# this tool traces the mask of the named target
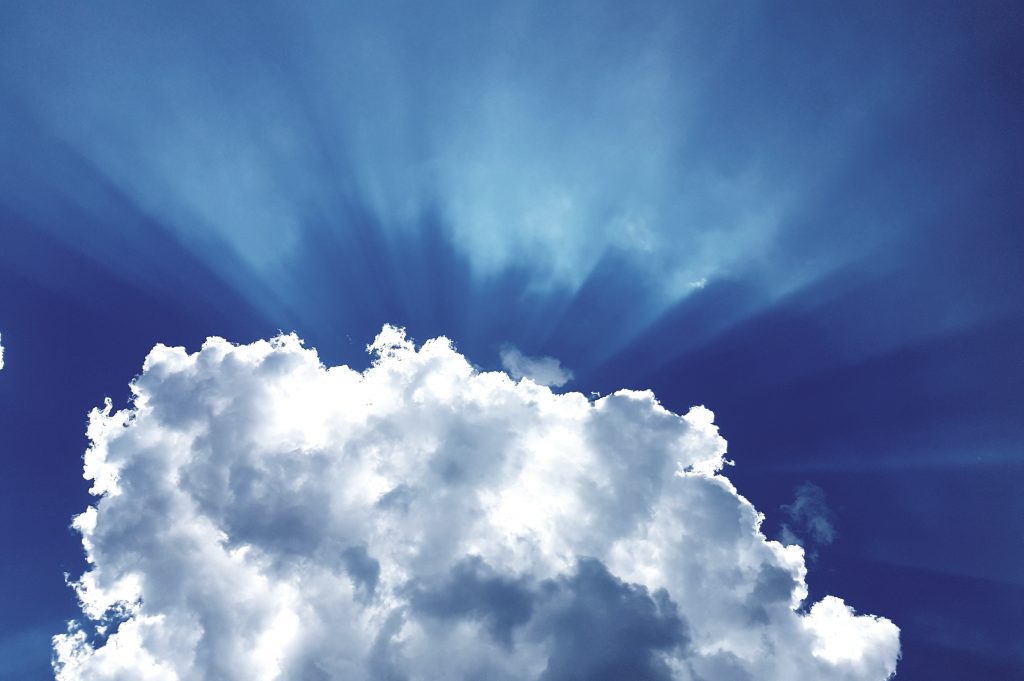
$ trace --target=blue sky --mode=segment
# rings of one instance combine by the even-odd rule
[[[1022,12],[1008,3],[869,3],[844,10],[817,4],[585,3],[434,4],[385,3],[373,10],[329,3],[184,4],[5,4],[0,11],[0,334],[6,353],[0,380],[0,514],[4,548],[0,678],[46,678],[50,637],[78,612],[62,575],[85,569],[80,540],[67,525],[90,501],[80,473],[87,413],[108,395],[121,407],[149,349],[157,342],[197,349],[210,334],[243,343],[293,329],[330,364],[368,365],[364,348],[385,322],[403,325],[417,341],[445,334],[479,366],[496,370],[503,345],[557,359],[574,373],[568,389],[606,394],[620,387],[651,388],[673,412],[701,403],[713,409],[737,465],[727,474],[778,534],[798,488],[808,481],[823,491],[837,534],[809,563],[810,595],[836,594],[901,626],[900,679],[1009,678],[1024,671],[1024,586],[1022,412],[1024,320],[1020,178],[1024,173]]]

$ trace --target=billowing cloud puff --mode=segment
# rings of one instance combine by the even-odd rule
[[[573,378],[573,372],[562,366],[558,359],[551,357],[532,357],[525,355],[518,349],[511,345],[503,345],[500,351],[500,358],[503,369],[514,379],[528,378],[539,384],[551,387],[560,387]]]
[[[4,366],[4,349],[2,343],[0,343],[0,370],[2,370]],[[2,339],[2,336],[0,336],[0,339]]]
[[[476,369],[442,337],[416,348],[400,330],[386,326],[370,348],[377,358],[367,371],[325,366],[293,335],[241,346],[210,338],[198,353],[157,345],[133,384],[133,408],[92,412],[84,471],[99,501],[75,519],[91,568],[74,583],[86,619],[54,638],[57,679],[76,680],[493,679],[498,680],[884,679],[893,673],[899,653],[898,628],[886,619],[860,615],[834,596],[807,607],[803,549],[770,541],[759,531],[761,516],[720,473],[726,448],[707,408],[695,407],[682,417],[663,408],[649,392],[621,391],[595,401]]]

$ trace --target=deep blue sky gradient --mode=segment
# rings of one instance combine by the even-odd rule
[[[2,5],[0,16],[0,324],[7,365],[0,373],[0,540],[0,679],[47,678],[49,639],[76,610],[62,575],[84,569],[80,546],[67,524],[89,502],[81,472],[86,414],[110,395],[120,407],[148,349],[157,341],[196,349],[208,334],[243,342],[294,329],[330,363],[367,364],[364,348],[385,321],[404,325],[418,341],[444,333],[483,368],[497,368],[501,344],[556,357],[576,373],[570,388],[586,392],[649,387],[675,412],[701,402],[714,410],[737,464],[728,475],[766,517],[765,531],[776,536],[795,489],[808,480],[822,488],[837,520],[837,541],[818,548],[808,579],[812,597],[836,593],[861,610],[888,616],[903,629],[899,679],[1024,678],[1024,359],[1024,195],[1024,15],[1013,3],[730,4],[514,3],[498,9],[470,3],[386,4],[374,11],[328,3],[219,6],[188,2],[157,7],[120,3]]]

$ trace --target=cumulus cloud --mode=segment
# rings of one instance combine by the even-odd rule
[[[292,334],[239,347],[213,337],[196,353],[157,345],[132,384],[133,405],[117,412],[108,404],[90,415],[84,473],[98,499],[72,522],[82,536],[90,568],[74,582],[84,617],[53,639],[58,680],[473,679],[561,681],[571,679],[885,679],[893,673],[899,653],[899,630],[887,619],[857,614],[839,598],[827,597],[807,608],[803,549],[769,540],[760,532],[762,517],[721,473],[726,447],[707,408],[695,407],[681,417],[662,407],[650,392],[621,391],[593,401],[495,372],[479,372],[442,337],[417,347],[389,325],[369,348],[376,358],[366,371],[324,365]]]
[[[525,355],[514,346],[506,344],[500,349],[500,358],[503,369],[513,378],[517,380],[527,378],[541,385],[552,387],[561,387],[573,378],[573,372],[563,367],[558,359],[551,357],[530,357]]]
[[[2,370],[4,366],[4,348],[1,342],[0,345],[0,370]],[[2,341],[2,336],[0,336],[0,341]]]

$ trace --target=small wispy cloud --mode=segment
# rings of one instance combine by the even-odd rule
[[[835,515],[827,505],[825,493],[822,488],[810,482],[805,482],[796,489],[794,501],[790,504],[785,504],[780,507],[788,518],[788,522],[783,522],[781,530],[781,538],[784,544],[797,544],[805,548],[812,559],[818,555],[815,547],[832,544],[837,535]]]
[[[506,344],[500,349],[500,358],[503,369],[514,379],[528,378],[536,383],[550,387],[561,387],[573,378],[573,372],[567,368],[563,367],[558,359],[551,357],[529,357],[512,345]]]

